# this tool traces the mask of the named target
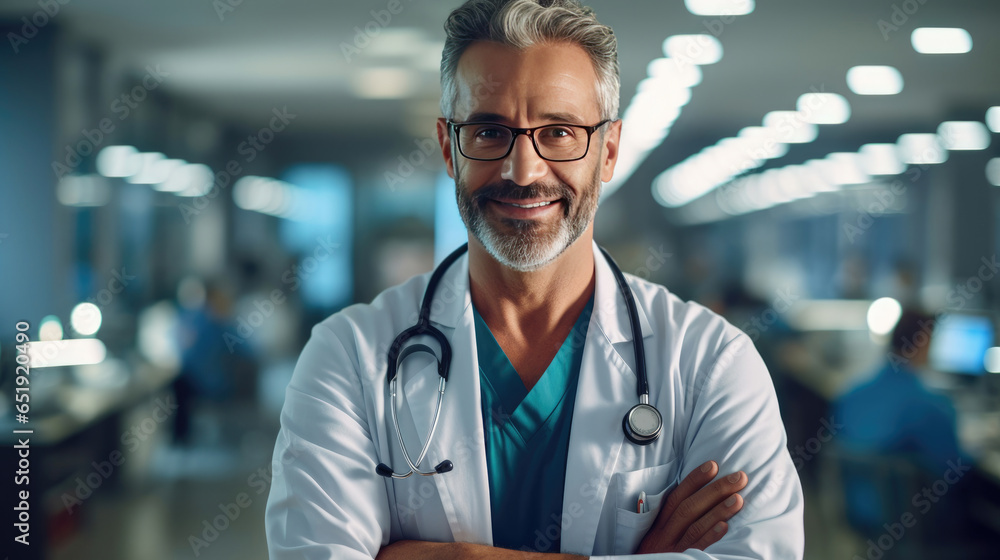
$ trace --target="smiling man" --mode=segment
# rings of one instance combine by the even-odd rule
[[[380,294],[371,304],[350,306],[315,327],[289,385],[275,452],[275,474],[266,514],[270,557],[359,559],[617,557],[638,553],[664,558],[802,558],[802,499],[768,373],[747,336],[700,305],[680,301],[665,288],[621,273],[592,241],[601,184],[613,178],[620,136],[616,39],[611,30],[573,0],[470,0],[449,15],[442,64],[442,113],[436,131],[469,235],[468,254],[457,251],[431,275],[422,275]]]

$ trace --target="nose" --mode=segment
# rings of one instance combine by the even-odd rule
[[[504,180],[509,180],[521,186],[527,186],[542,178],[548,171],[547,162],[540,157],[533,146],[531,138],[526,135],[519,135],[515,140],[511,151],[503,161],[501,176]]]

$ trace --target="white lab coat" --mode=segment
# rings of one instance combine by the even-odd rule
[[[715,314],[696,304],[682,302],[662,286],[626,275],[636,296],[645,347],[651,402],[663,414],[662,436],[650,446],[636,446],[623,437],[622,417],[637,402],[632,343],[627,311],[609,266],[594,244],[596,294],[581,366],[566,467],[563,516],[538,534],[537,547],[561,532],[561,551],[598,557],[632,554],[652,523],[666,494],[694,469],[710,459],[718,461],[722,474],[743,470],[749,474],[743,510],[732,519],[726,537],[704,551],[634,557],[644,559],[799,559],[803,553],[803,500],[799,480],[790,457],[773,387],[767,369],[747,336]],[[421,469],[430,469],[445,458],[454,461],[454,470],[447,474],[394,481],[375,474],[375,466],[382,460],[402,473],[407,470],[391,425],[386,377],[386,350],[398,333],[414,324],[429,274],[418,276],[379,295],[371,304],[350,306],[315,326],[288,387],[273,459],[273,479],[266,512],[266,531],[271,559],[371,559],[389,542],[404,539],[492,544],[490,501],[483,431],[474,321],[468,286],[468,258],[466,254],[447,271],[436,293],[430,320],[449,338],[454,353],[439,425]],[[403,372],[405,403],[400,406],[400,426],[414,460],[418,454],[436,404],[437,372],[429,359]],[[649,513],[635,513],[639,492],[647,493]]]

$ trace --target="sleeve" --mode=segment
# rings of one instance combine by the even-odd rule
[[[723,538],[703,551],[691,550],[684,553],[599,557],[603,559],[668,560],[771,560],[802,559],[804,551],[803,498],[799,479],[790,455],[774,389],[766,367],[749,338],[742,332],[720,350],[708,370],[699,372],[692,387],[691,418],[684,444],[684,469],[679,478],[684,479],[695,468],[709,460],[717,460],[722,474],[743,470],[749,477],[748,486],[741,492],[745,506],[729,522],[729,530]]]
[[[386,485],[374,472],[377,455],[366,418],[362,388],[354,363],[338,338],[328,327],[321,324],[316,326],[300,357],[287,390],[272,462],[273,476],[265,514],[266,535],[271,559],[358,560],[374,558],[389,535],[390,518]]]

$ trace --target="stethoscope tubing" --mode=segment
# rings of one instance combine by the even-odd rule
[[[447,256],[432,274],[424,293],[419,311],[417,324],[403,331],[395,338],[388,352],[387,375],[391,401],[390,408],[393,425],[403,457],[410,471],[400,475],[383,462],[378,465],[375,471],[382,476],[397,479],[404,479],[416,474],[427,476],[449,472],[454,467],[450,460],[444,460],[431,471],[421,471],[419,467],[429,448],[439,422],[452,354],[450,343],[441,331],[430,324],[430,310],[437,287],[447,269],[468,250],[467,242]],[[434,352],[424,344],[415,344],[404,349],[403,346],[409,339],[419,335],[429,335],[439,343],[442,358],[438,361],[439,384],[437,401],[434,415],[427,438],[416,461],[412,460],[403,441],[398,421],[397,404],[397,375],[401,361],[414,352]],[[599,247],[611,268],[620,292],[624,298],[631,328],[636,366],[637,388],[639,403],[630,409],[623,419],[623,429],[627,438],[638,445],[648,445],[658,438],[662,424],[662,418],[654,406],[649,404],[649,393],[642,333],[634,294],[628,285],[623,273],[607,251]],[[655,430],[642,430],[632,420],[637,411],[655,415],[657,423]]]

